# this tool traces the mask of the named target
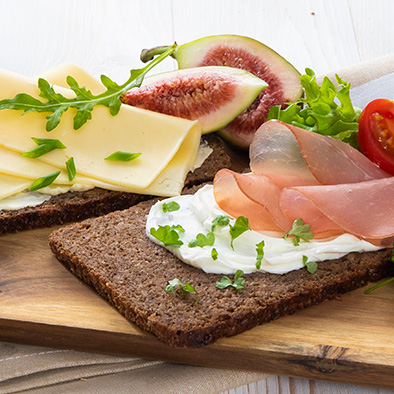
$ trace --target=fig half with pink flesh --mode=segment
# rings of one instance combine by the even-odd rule
[[[146,78],[140,87],[131,89],[121,97],[123,103],[145,109],[192,120],[199,120],[203,134],[219,130],[227,125],[254,102],[256,98],[267,85],[263,80],[244,70],[220,66],[222,67],[203,67],[183,69],[159,74]]]
[[[227,66],[246,70],[267,82],[268,87],[261,92],[254,102],[233,121],[219,131],[222,136],[236,145],[245,148],[249,146],[258,127],[264,122],[271,107],[275,105],[283,105],[288,102],[296,101],[301,97],[302,91],[299,72],[287,61],[275,51],[258,41],[247,37],[235,35],[218,35],[205,37],[176,47],[173,57],[177,60],[179,69],[204,66]],[[146,61],[163,51],[166,47],[157,47],[150,50],[144,50],[141,54],[141,60]]]

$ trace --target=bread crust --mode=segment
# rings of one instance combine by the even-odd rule
[[[343,258],[319,263],[319,268],[315,274],[310,274],[305,268],[282,275],[278,275],[258,272],[246,275],[246,287],[240,294],[233,288],[218,290],[215,285],[222,275],[209,274],[183,263],[165,249],[151,242],[145,233],[146,218],[150,208],[156,200],[142,202],[129,209],[112,213],[96,219],[91,219],[56,230],[50,236],[50,246],[53,253],[71,272],[90,285],[125,317],[143,329],[151,332],[170,346],[183,347],[198,347],[209,344],[222,337],[235,335],[258,325],[326,300],[363,286],[370,281],[376,281],[390,274],[393,269],[391,249],[365,253],[351,253]],[[166,284],[174,278],[191,283],[198,292],[184,295],[180,291],[170,295],[165,292]]]

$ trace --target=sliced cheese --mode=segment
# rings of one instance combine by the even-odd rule
[[[0,174],[0,200],[26,190],[31,184],[31,180],[24,178],[16,177],[4,174]]]
[[[58,65],[39,74],[36,78],[40,77],[45,79],[52,84],[55,85],[66,88],[70,88],[66,81],[67,76],[71,75],[79,84],[80,86],[84,86],[91,91],[95,95],[99,94],[105,91],[105,87],[85,70],[78,65],[70,62],[66,62]]]
[[[45,114],[29,113],[22,116],[20,111],[8,110],[0,110],[0,145],[8,149],[20,152],[28,150],[35,146],[30,137],[47,138],[58,138],[66,145],[66,149],[53,151],[38,159],[57,168],[64,168],[66,159],[74,157],[78,173],[121,189],[144,193],[153,193],[161,195],[172,195],[179,194],[187,173],[193,166],[198,149],[201,132],[198,122],[194,122],[122,105],[120,113],[113,118],[109,113],[108,108],[97,106],[93,111],[93,118],[79,130],[72,130],[72,118],[75,112],[70,108],[63,116],[60,125],[50,133],[45,131]],[[10,72],[0,71],[0,98],[10,98],[21,92],[38,96],[38,90],[34,80]],[[117,150],[121,150],[142,153],[139,158],[131,162],[111,162],[103,159]],[[69,90],[56,86],[57,91],[67,96],[71,95]],[[153,190],[148,189],[150,185],[154,186]]]

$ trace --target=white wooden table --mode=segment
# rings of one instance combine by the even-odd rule
[[[394,52],[394,2],[388,0],[233,0],[33,0],[0,0],[0,67],[31,76],[64,61],[76,62],[97,77],[103,72],[119,83],[127,79],[130,69],[140,67],[139,54],[141,49],[162,44],[170,44],[175,41],[180,44],[208,35],[229,33],[250,36],[273,48],[302,71],[308,66],[321,74]],[[230,394],[253,393],[381,393],[388,393],[393,391],[273,376],[266,380],[231,390]],[[158,67],[155,72],[176,67],[175,62],[167,61]]]

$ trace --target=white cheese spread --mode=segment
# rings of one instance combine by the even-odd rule
[[[295,246],[291,238],[284,239],[280,236],[248,230],[233,240],[234,251],[231,246],[231,237],[229,231],[229,226],[217,226],[214,232],[215,242],[213,246],[189,247],[189,242],[195,239],[198,233],[208,234],[211,230],[213,220],[220,215],[229,216],[216,203],[213,192],[213,187],[209,185],[199,190],[195,195],[185,195],[166,199],[155,204],[151,209],[147,220],[146,231],[151,240],[159,244],[164,245],[150,234],[150,229],[165,225],[172,226],[181,225],[185,232],[179,232],[179,239],[184,243],[179,247],[166,247],[180,259],[186,263],[201,269],[206,273],[233,274],[239,269],[247,273],[261,271],[278,274],[284,274],[304,267],[303,255],[307,257],[308,262],[317,262],[339,258],[351,252],[377,251],[379,248],[350,234],[346,234],[327,240],[323,240],[306,242],[301,240],[299,246]],[[257,255],[256,245],[264,240],[264,256],[262,260],[260,269],[256,268]],[[180,205],[179,211],[163,212],[163,203],[176,202]],[[217,259],[212,258],[213,247],[217,252]],[[230,224],[234,225],[235,219],[230,217]]]

